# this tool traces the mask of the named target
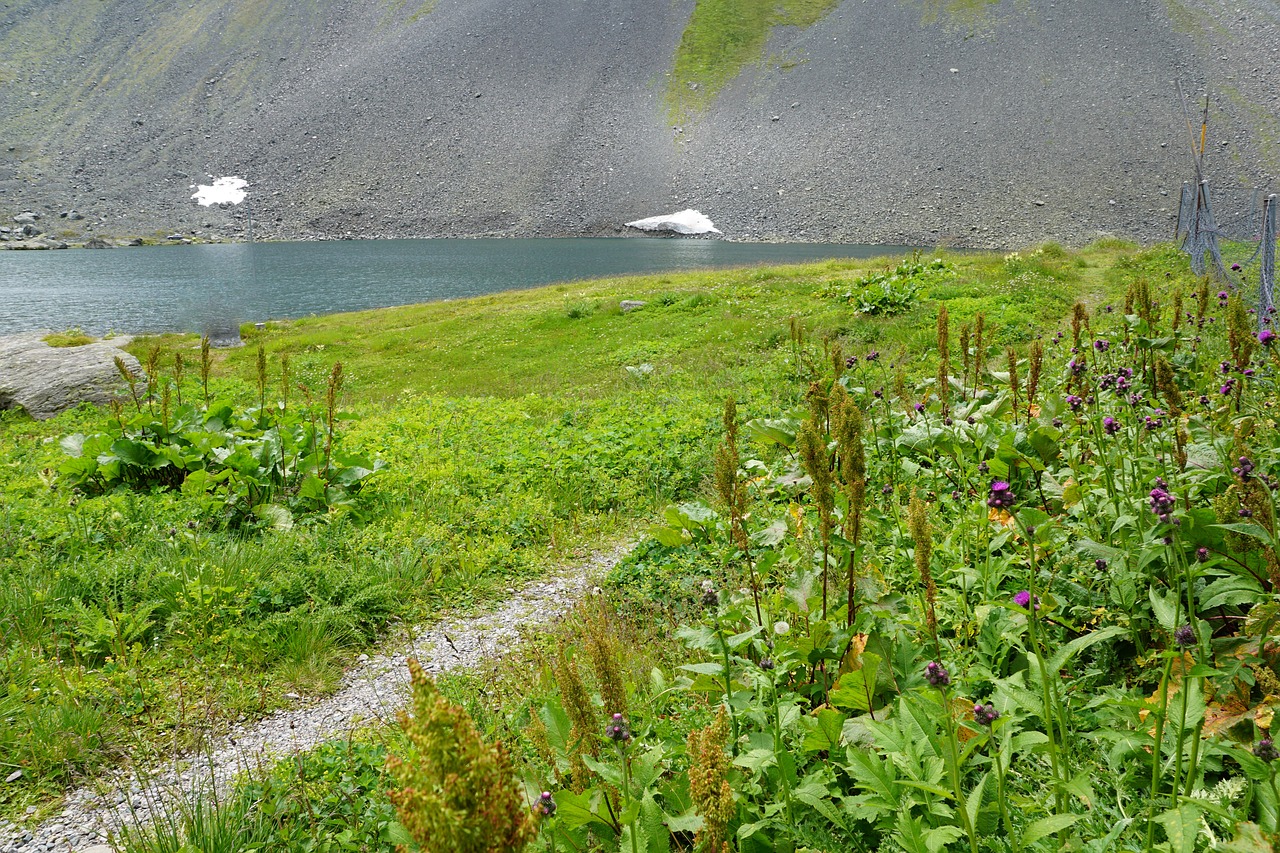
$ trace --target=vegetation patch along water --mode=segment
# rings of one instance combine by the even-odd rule
[[[212,391],[261,414],[280,354],[313,400],[287,403],[325,421],[323,355],[342,352],[345,389],[378,375],[344,400],[359,419],[332,418],[342,445],[385,463],[348,504],[274,524],[273,512],[232,520],[218,490],[115,486],[101,494],[73,489],[54,472],[69,458],[50,437],[125,428],[120,416],[84,410],[44,426],[11,418],[5,509],[6,629],[11,727],[60,714],[93,715],[78,760],[36,763],[29,736],[7,742],[3,760],[25,769],[5,795],[11,814],[122,755],[271,705],[284,676],[260,630],[291,623],[348,626],[356,640],[329,644],[336,664],[399,618],[537,570],[541,554],[647,523],[652,531],[579,618],[495,673],[422,684],[406,736],[381,729],[292,765],[310,781],[301,801],[264,775],[252,777],[220,820],[252,815],[263,837],[230,849],[300,849],[359,837],[364,849],[389,849],[423,826],[421,800],[381,792],[431,789],[434,748],[461,741],[478,791],[525,781],[504,811],[510,845],[621,849],[1034,849],[1068,843],[1191,850],[1234,839],[1237,850],[1275,830],[1270,651],[1274,337],[1227,286],[1194,279],[1176,252],[1104,243],[1075,254],[1053,246],[1006,256],[946,256],[591,283],[419,309],[416,324],[469,336],[470,349],[447,368],[378,373],[372,368],[402,312],[375,312],[269,328],[257,347],[209,361]],[[347,562],[391,568],[382,616],[352,605],[341,574]],[[229,565],[234,554],[240,574],[220,583],[178,571]],[[165,407],[164,389],[140,391],[131,419]],[[254,598],[266,577],[303,592],[300,598]],[[198,722],[182,716],[191,683],[203,686]],[[132,710],[115,702],[130,684],[152,688]],[[259,705],[234,702],[248,675],[260,689]],[[159,598],[180,579],[208,597]],[[91,646],[92,607],[101,607],[102,650]],[[566,355],[582,365],[575,383],[557,372]],[[614,307],[621,295],[647,303],[626,315]],[[175,849],[144,833],[133,849]],[[186,399],[202,397],[203,382],[186,374]],[[158,362],[192,343],[165,339]],[[506,758],[486,757],[493,737],[506,743]],[[124,615],[141,633],[118,643]],[[187,679],[164,679],[183,660]],[[460,549],[484,558],[450,562]]]

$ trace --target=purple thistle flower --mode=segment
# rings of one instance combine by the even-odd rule
[[[914,408],[917,413],[921,413],[925,411],[925,406],[923,402],[919,402],[915,404]]]
[[[1160,523],[1170,523],[1172,519],[1171,514],[1176,504],[1175,498],[1169,493],[1163,480],[1157,479],[1157,486],[1150,491],[1149,498],[1151,512],[1156,515]]]
[[[1199,401],[1202,406],[1206,406],[1210,405],[1210,398],[1206,395],[1200,395]]]
[[[1010,485],[1007,481],[997,480],[992,483],[990,489],[990,494],[987,502],[990,507],[997,509],[1007,509],[1013,506],[1015,498]]]
[[[624,717],[621,713],[616,713],[612,715],[611,722],[606,726],[605,733],[606,737],[620,744],[624,744],[632,740],[632,734]]]
[[[1269,763],[1280,757],[1280,753],[1275,746],[1271,738],[1267,737],[1260,740],[1252,750],[1254,755],[1262,761]]]
[[[1230,378],[1220,387],[1219,392],[1221,395],[1226,396],[1230,395],[1234,391],[1235,378]]]
[[[1264,346],[1271,346],[1275,342],[1277,335],[1272,329],[1267,328],[1259,332],[1257,336],[1258,342]]]
[[[1241,480],[1248,481],[1254,470],[1254,465],[1248,457],[1242,456],[1238,459],[1238,466],[1232,468],[1233,473],[1238,476]]]
[[[975,703],[973,710],[973,717],[975,722],[983,726],[991,726],[1000,716],[999,711],[995,709],[993,704],[989,704]]]
[[[1014,595],[1013,600],[1014,604],[1025,609],[1030,608],[1036,611],[1040,610],[1040,600],[1038,596],[1034,596],[1034,605],[1033,598],[1029,590],[1022,590]]]
[[[846,358],[846,368],[853,368],[858,362],[858,356],[850,356]]]
[[[879,358],[880,354],[877,350],[873,350],[864,356],[864,360],[868,362],[874,362]]]
[[[535,811],[544,817],[550,817],[554,815],[558,807],[550,791],[544,791],[537,802],[534,807]]]
[[[1052,421],[1053,427],[1057,429],[1061,429],[1063,425],[1062,419],[1058,417],[1054,417]]]
[[[1076,395],[1067,395],[1065,399],[1067,403],[1073,412],[1079,412],[1083,404],[1083,399]]]
[[[1108,567],[1108,561],[1102,558],[1097,558],[1095,561],[1095,568],[1099,571],[1105,571]]]
[[[1198,562],[1203,563],[1207,562],[1210,557],[1209,548],[1201,546],[1203,547],[1198,548],[1196,552],[1196,557]]]
[[[1177,628],[1174,632],[1174,641],[1177,646],[1184,648],[1189,647],[1195,644],[1196,640],[1195,632],[1191,625],[1188,623]]]
[[[1120,424],[1114,417],[1108,416],[1103,419],[1104,432],[1105,431],[1107,435],[1114,435],[1120,430]]]
[[[942,664],[936,661],[929,661],[926,666],[925,671],[925,679],[932,686],[940,689],[949,686],[951,682],[950,676],[948,672]]]
[[[1110,347],[1110,342],[1106,339],[1099,339],[1094,341],[1093,345],[1096,351],[1100,353],[1104,353],[1108,351]]]
[[[1241,270],[1241,265],[1238,263],[1233,263],[1231,267],[1232,270],[1237,272]]]

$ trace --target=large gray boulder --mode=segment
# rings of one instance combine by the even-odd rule
[[[114,362],[118,356],[132,372],[142,378],[143,372],[137,359],[119,348],[130,341],[127,336],[71,347],[52,347],[42,339],[51,332],[37,331],[0,337],[0,409],[20,407],[37,419],[47,419],[83,402],[104,404],[118,397],[126,388]]]

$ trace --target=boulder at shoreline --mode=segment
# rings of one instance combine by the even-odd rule
[[[126,336],[70,347],[52,347],[43,340],[51,332],[44,330],[0,337],[0,409],[21,408],[38,420],[48,419],[83,402],[104,404],[118,397],[126,389],[115,363],[115,358],[121,358],[129,369],[142,378],[143,372],[137,359],[120,348],[132,339]]]

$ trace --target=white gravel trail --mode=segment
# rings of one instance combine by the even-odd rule
[[[0,853],[79,853],[109,840],[124,826],[145,824],[197,792],[206,797],[213,788],[224,792],[237,774],[283,756],[306,750],[372,720],[392,720],[396,711],[405,705],[408,692],[407,659],[417,657],[429,673],[471,668],[505,654],[527,631],[553,623],[572,607],[601,574],[613,566],[627,550],[623,548],[590,557],[512,591],[510,597],[479,614],[444,621],[418,631],[409,644],[368,657],[347,673],[339,692],[320,700],[302,700],[294,707],[239,727],[199,752],[182,755],[141,770],[125,770],[69,793],[62,812],[28,831],[0,821]]]

